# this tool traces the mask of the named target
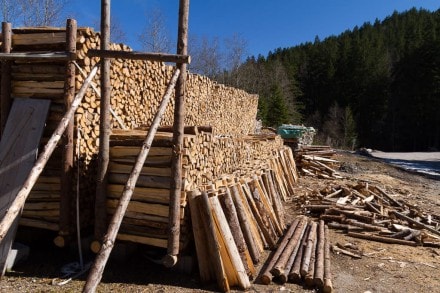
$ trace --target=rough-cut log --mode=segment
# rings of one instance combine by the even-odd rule
[[[219,200],[221,201],[226,219],[229,226],[242,261],[248,275],[252,277],[255,275],[255,268],[253,264],[241,229],[236,209],[234,205],[230,191],[226,189],[224,194],[219,195]]]
[[[209,261],[210,257],[209,249],[207,245],[207,238],[204,232],[202,223],[204,220],[201,216],[200,212],[200,208],[199,201],[201,192],[197,191],[190,192],[189,203],[191,214],[191,219],[196,249],[199,268],[199,272],[201,281],[205,283],[215,278],[214,271],[213,271]]]
[[[281,255],[296,229],[299,223],[305,219],[301,218],[297,217],[299,218],[296,218],[287,231],[277,249],[273,254],[271,257],[270,261],[267,265],[265,271],[261,274],[260,279],[262,283],[266,285],[270,283],[273,277],[271,271]]]
[[[87,281],[84,287],[84,292],[95,292],[96,288],[100,281],[106,264],[114,245],[118,231],[134,190],[140,171],[147,157],[153,141],[156,132],[171,96],[171,95],[180,72],[177,68],[172,78],[154,119],[151,127],[144,141],[137,159],[129,178],[125,186],[117,207],[109,226],[101,248],[90,271]]]
[[[302,248],[302,246],[304,235],[307,229],[308,225],[306,222],[301,229],[302,229],[299,234],[298,239],[298,240],[287,261],[283,271],[280,275],[279,278],[282,283],[288,282],[287,281],[289,277],[289,274],[297,257],[298,257],[299,252]]]
[[[306,276],[308,272],[310,263],[310,260],[312,256],[313,247],[316,240],[316,234],[317,226],[316,222],[312,222],[307,241],[307,245],[305,251],[304,250],[303,256],[300,273],[301,273],[302,278]]]
[[[164,261],[165,266],[171,267],[176,264],[179,251],[180,221],[179,210],[180,194],[182,187],[182,156],[184,129],[186,84],[187,72],[187,68],[186,63],[181,63],[178,67],[181,73],[177,82],[175,92],[174,124],[173,133],[172,178],[170,197],[169,229],[168,240],[167,255]],[[179,0],[179,7],[178,32],[177,54],[182,55],[187,55],[188,51],[188,26],[189,4],[189,0]]]
[[[317,246],[316,261],[315,269],[314,282],[315,285],[321,288],[324,286],[324,280],[325,258],[325,225],[323,220],[322,219],[319,223],[318,244]]]
[[[23,186],[18,193],[14,201],[2,220],[0,224],[0,241],[3,239],[12,223],[21,210],[31,190],[45,166],[65,130],[70,119],[73,115],[78,107],[92,79],[96,75],[98,67],[95,67],[85,81],[81,89],[75,97],[70,108],[63,117],[57,128],[42,152],[39,156],[35,164],[25,182]]]
[[[376,241],[384,243],[399,244],[413,246],[419,246],[416,242],[398,239],[368,234],[359,233],[355,232],[348,232],[347,235],[352,237]]]
[[[60,225],[59,237],[65,237],[70,234],[71,224],[70,207],[73,196],[72,182],[74,159],[74,148],[73,144],[74,138],[74,117],[72,116],[68,124],[62,140],[63,149],[62,154],[62,164],[61,187],[60,216]],[[69,108],[75,95],[75,68],[74,61],[68,61],[66,65],[66,78],[64,88],[64,103],[67,110]],[[72,19],[68,19],[66,26],[66,51],[75,54],[76,50],[77,22]],[[65,241],[59,241],[58,244],[64,244]]]
[[[229,284],[222,261],[221,256],[218,237],[217,237],[215,225],[207,192],[202,192],[201,199],[201,214],[204,220],[203,223],[205,228],[205,232],[207,236],[207,243],[210,250],[210,259],[212,262],[213,268],[219,288],[224,292],[229,292],[230,288]]]
[[[288,276],[288,279],[294,282],[299,282],[301,279],[301,275],[300,271],[303,255],[306,248],[307,241],[311,226],[312,225],[308,224],[304,233],[303,237],[301,241],[300,246]]]
[[[327,293],[331,293],[333,290],[332,280],[331,267],[331,261],[330,246],[329,229],[326,225],[325,228],[325,234],[324,239],[325,237],[324,254],[324,281],[323,292]]]
[[[228,269],[227,272],[227,276],[230,268],[230,272],[234,277],[230,279],[235,279],[238,281],[233,282],[229,279],[231,285],[235,285],[239,286],[242,290],[246,290],[250,288],[250,282],[236,245],[227,220],[221,207],[221,205],[217,196],[212,196],[214,197],[209,198],[211,205],[214,217],[214,221],[216,225],[216,230],[219,232],[218,239],[222,241],[220,242],[222,247],[225,247],[227,254],[222,259],[224,263],[230,263],[230,267],[228,266],[224,266]]]
[[[1,76],[0,109],[0,135],[2,135],[5,127],[11,105],[11,62],[9,61],[3,60],[1,64]],[[2,43],[1,48],[1,52],[4,54],[10,54],[11,48],[11,35],[12,33],[11,28],[11,24],[7,22],[2,22],[2,34],[1,39]]]
[[[232,185],[230,188],[232,198],[237,212],[237,216],[239,220],[243,234],[245,240],[250,254],[254,264],[258,263],[260,258],[260,252],[255,242],[255,240],[251,230],[251,224],[246,214],[245,208],[239,194],[237,189],[237,185]]]

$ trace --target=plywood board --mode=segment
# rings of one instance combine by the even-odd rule
[[[50,104],[50,100],[19,99],[15,99],[10,112],[3,135],[0,142],[0,219],[3,219],[6,212],[24,183],[36,160],[39,144],[43,131],[48,113]],[[14,239],[18,223],[18,217],[0,244],[0,267],[2,271],[2,276],[4,273],[6,259]]]

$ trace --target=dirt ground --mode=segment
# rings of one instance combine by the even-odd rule
[[[358,245],[367,256],[357,259],[342,255],[335,254],[331,256],[334,292],[437,292],[440,287],[440,249],[387,244],[352,238],[331,229],[331,243],[352,243]],[[200,284],[197,271],[186,273],[166,269],[150,260],[156,255],[163,253],[142,245],[135,252],[126,257],[112,257],[105,270],[102,281],[98,288],[98,292],[214,292],[218,289],[215,284]],[[0,282],[0,292],[81,292],[87,273],[63,285],[56,285],[63,280],[62,268],[67,264],[79,260],[76,248],[58,249],[52,243],[53,235],[43,235],[39,234],[27,234],[31,252],[28,260],[7,273]],[[440,215],[440,182],[418,175],[406,172],[374,159],[340,152],[337,157],[342,163],[341,174],[347,178],[341,182],[351,182],[361,179],[387,188],[400,196],[406,201],[434,214]],[[312,189],[322,187],[335,180],[323,180],[304,176],[298,181],[297,191],[290,202],[285,205],[289,222],[302,211],[298,208],[297,199]],[[275,283],[268,285],[258,284],[258,279],[253,282],[250,292],[315,292],[315,289],[305,288],[301,285],[289,283],[283,285]],[[85,263],[92,261],[94,256],[85,254]]]

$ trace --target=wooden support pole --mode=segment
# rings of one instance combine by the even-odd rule
[[[101,241],[105,231],[107,222],[106,195],[106,190],[108,178],[109,150],[109,138],[111,133],[110,114],[111,85],[110,80],[110,59],[102,58],[101,61],[101,90],[100,113],[100,122],[99,129],[100,133],[99,144],[98,165],[97,184],[95,203],[95,229],[94,233],[95,239],[98,243]],[[101,49],[104,50],[110,49],[110,0],[101,0]],[[92,248],[100,245],[92,242]]]
[[[95,292],[98,285],[102,277],[103,272],[115,242],[120,226],[135,188],[137,180],[150,150],[156,132],[169,101],[180,71],[176,69],[156,114],[154,118],[151,126],[144,141],[129,178],[125,186],[115,211],[112,218],[100,250],[95,260],[90,272],[83,290],[83,292]]]
[[[71,226],[70,207],[73,195],[72,184],[74,157],[74,149],[73,145],[74,135],[74,121],[72,117],[68,124],[63,136],[62,144],[65,148],[62,148],[62,160],[61,187],[61,191],[59,229],[59,240],[54,242],[62,247],[66,244],[64,240],[70,233]],[[64,91],[64,99],[65,109],[69,108],[75,95],[75,68],[74,61],[72,60],[67,62],[66,67],[66,77]],[[68,19],[66,26],[66,51],[73,54],[76,53],[77,23],[75,19]]]
[[[303,254],[303,256],[300,273],[302,277],[306,277],[307,274],[309,270],[310,261],[312,254],[313,249],[316,238],[317,225],[316,222],[312,222],[307,240],[307,242],[305,250]]]
[[[180,201],[182,185],[182,157],[184,130],[184,126],[185,108],[184,104],[186,88],[187,67],[185,63],[181,63],[178,67],[181,73],[176,86],[175,95],[175,106],[174,113],[173,136],[172,171],[172,178],[170,194],[169,217],[169,225],[168,238],[167,255],[164,259],[163,262],[166,267],[173,267],[177,262],[177,256],[179,252],[180,226]],[[179,7],[178,34],[177,50],[177,54],[182,55],[187,55],[188,51],[188,47],[187,43],[188,37],[188,26],[189,4],[189,0],[179,0]]]
[[[79,106],[93,77],[96,75],[98,69],[96,66],[92,71],[75,97],[69,109],[64,116],[46,145],[43,151],[39,156],[35,164],[30,173],[11,206],[0,223],[0,242],[2,241],[14,220],[20,213],[31,190],[52,154],[67,126],[70,120]]]
[[[3,134],[10,109],[11,105],[11,61],[3,60],[1,64],[1,96],[0,111],[1,109],[0,118],[0,138],[2,134]],[[1,39],[2,43],[1,50],[2,53],[9,54],[11,50],[12,34],[11,23],[6,22],[2,22],[2,35]]]
[[[293,282],[297,282],[297,283],[301,280],[301,276],[300,271],[303,255],[305,250],[309,232],[310,230],[311,224],[307,225],[306,230],[303,236],[303,238],[300,244],[300,246],[295,259],[288,276],[288,279]]]

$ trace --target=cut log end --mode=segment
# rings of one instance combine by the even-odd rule
[[[91,251],[96,254],[97,253],[100,251],[102,245],[100,241],[96,240],[95,240],[91,243],[90,247]]]
[[[325,293],[329,293],[333,292],[333,287],[331,279],[325,279],[324,281],[323,292]]]
[[[170,268],[175,266],[178,260],[178,257],[175,255],[171,255],[167,254],[162,260],[162,263],[165,267]]]
[[[58,235],[53,241],[56,246],[61,248],[65,247],[66,243],[65,238],[64,236]]]
[[[262,275],[260,278],[261,283],[265,285],[266,285],[270,284],[272,280],[272,276],[268,274],[264,274],[266,275]]]

